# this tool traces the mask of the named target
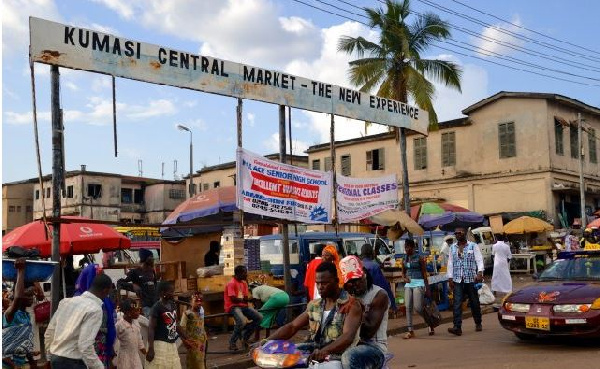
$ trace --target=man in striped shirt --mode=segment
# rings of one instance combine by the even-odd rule
[[[93,369],[105,369],[94,349],[94,342],[103,319],[102,300],[108,296],[112,288],[112,280],[106,274],[100,274],[95,277],[89,290],[85,292],[80,296],[64,299],[60,302],[57,310],[50,321],[44,336],[47,352],[52,368]]]

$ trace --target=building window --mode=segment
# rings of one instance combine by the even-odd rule
[[[562,124],[555,119],[555,124],[554,128],[555,134],[555,148],[556,154],[562,156],[564,155],[563,132],[563,128]]]
[[[102,196],[102,185],[100,184],[88,184],[87,187],[87,197],[95,199],[103,197]]]
[[[127,204],[131,204],[133,200],[133,190],[130,188],[121,188],[121,203]]]
[[[19,214],[22,210],[22,206],[17,206],[16,208],[16,212],[19,212]]]
[[[51,196],[51,188],[49,187],[47,188],[46,189],[46,198],[50,198]]]
[[[331,171],[332,169],[332,161],[331,157],[327,157],[325,158],[324,159],[324,171]]]
[[[448,132],[442,134],[441,138],[442,162],[442,167],[452,166],[456,165],[456,151],[455,136],[455,132]]]
[[[205,191],[209,190],[209,185],[210,184],[206,183],[204,184],[203,185],[203,190]]]
[[[312,169],[315,170],[320,170],[321,168],[320,159],[315,159],[317,160],[312,160]]]
[[[16,209],[15,206],[11,206],[13,205],[9,206],[9,212],[11,213],[15,212]]]
[[[31,213],[29,212],[33,212],[33,207],[31,205],[27,205],[26,208],[26,212]]]
[[[133,193],[134,195],[133,200],[135,204],[139,204],[143,203],[143,193],[142,189],[134,189]]]
[[[418,138],[414,139],[414,170],[422,170],[427,168],[427,145],[426,138],[422,137],[423,138]]]
[[[349,155],[342,155],[341,158],[341,174],[345,176],[350,176],[351,174],[351,156]]]
[[[72,185],[68,186],[67,187],[67,198],[73,198],[74,196],[74,186]]]
[[[185,190],[181,189],[170,189],[169,192],[169,198],[174,199],[185,199],[186,195],[185,194]]]
[[[571,157],[575,159],[579,158],[578,137],[577,127],[570,126],[570,145]]]
[[[213,184],[213,188],[219,188],[220,186],[220,181],[215,181]]]
[[[372,150],[366,152],[366,162],[367,170],[385,170],[384,162],[385,164],[384,148]]]
[[[37,201],[40,197],[40,190],[35,190],[35,198]]]
[[[596,141],[597,137],[595,133],[595,129],[591,128],[589,128],[587,132],[588,134],[589,157],[589,159],[590,163],[597,163],[597,156]]]
[[[500,158],[507,158],[516,156],[516,146],[515,137],[514,122],[510,122],[506,123],[500,123],[498,126],[499,152]]]

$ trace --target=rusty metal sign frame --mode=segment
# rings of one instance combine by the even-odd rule
[[[255,100],[317,112],[331,114],[391,126],[409,129],[427,135],[428,114],[425,110],[394,100],[371,95],[363,92],[278,71],[237,63],[222,59],[186,52],[103,33],[93,30],[61,24],[30,16],[30,57],[32,61],[74,69],[84,70],[152,83],[195,90],[237,98]]]

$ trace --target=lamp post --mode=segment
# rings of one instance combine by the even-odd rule
[[[190,178],[189,193],[191,199],[194,195],[193,174],[193,139],[192,130],[184,125],[179,124],[178,123],[177,128],[182,131],[186,131],[190,133],[190,149],[189,153],[190,157]]]

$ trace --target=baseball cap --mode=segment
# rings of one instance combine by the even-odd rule
[[[363,264],[361,260],[356,256],[345,256],[340,262],[340,268],[342,275],[344,284],[348,282],[349,280],[358,278],[362,278],[364,275]]]

